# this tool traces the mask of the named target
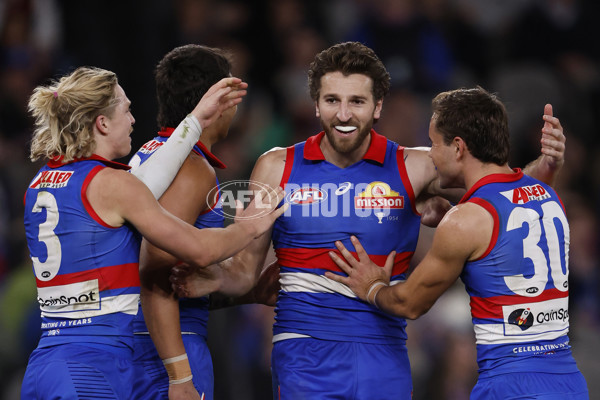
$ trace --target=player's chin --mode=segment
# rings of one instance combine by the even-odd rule
[[[131,143],[127,144],[129,145],[124,145],[120,150],[116,158],[120,158],[125,157],[129,155],[132,149]]]

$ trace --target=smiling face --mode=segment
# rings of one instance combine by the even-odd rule
[[[361,158],[368,148],[370,142],[368,136],[373,125],[374,120],[380,117],[382,105],[382,100],[375,102],[372,91],[373,85],[372,79],[365,75],[359,74],[353,74],[345,76],[340,72],[332,72],[324,75],[321,79],[321,85],[319,97],[316,103],[316,114],[320,121],[326,136],[324,145],[329,147],[339,155],[357,156]]]

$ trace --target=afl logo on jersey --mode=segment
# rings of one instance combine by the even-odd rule
[[[529,308],[525,309],[519,309],[515,310],[509,315],[508,320],[509,324],[520,326],[521,330],[525,330],[529,328],[533,325],[534,317],[531,312]]]
[[[327,193],[321,189],[315,188],[300,188],[293,191],[288,195],[286,199],[290,204],[295,205],[314,204],[319,203],[323,201],[327,198]]]

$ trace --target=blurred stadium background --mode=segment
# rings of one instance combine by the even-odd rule
[[[600,3],[592,0],[203,0],[86,0],[0,0],[0,400],[17,400],[26,361],[39,336],[39,314],[23,227],[23,193],[39,166],[28,161],[28,146],[33,126],[25,108],[33,87],[85,64],[115,70],[132,103],[135,119],[134,150],[156,133],[153,68],[165,53],[177,45],[196,43],[227,48],[234,54],[235,74],[249,82],[249,94],[240,107],[228,139],[213,150],[229,167],[219,173],[219,180],[247,179],[256,158],[271,147],[291,145],[320,130],[306,87],[306,69],[316,53],[335,42],[358,39],[373,48],[388,67],[393,79],[392,91],[384,102],[383,116],[374,129],[405,146],[426,145],[430,99],[439,91],[478,84],[500,96],[509,110],[512,139],[512,166],[523,166],[538,155],[543,105],[551,102],[564,127],[567,140],[566,162],[556,186],[568,211],[571,226],[570,289],[571,340],[578,363],[588,382],[591,398],[600,398],[600,263],[599,259],[600,153],[600,48],[595,40],[600,36]],[[409,348],[413,372],[414,400],[467,399],[476,378],[475,348],[466,296],[458,282],[425,317],[408,323]],[[216,399],[259,400],[271,398],[270,363],[272,309],[257,304],[212,312],[210,327],[210,341],[215,367]],[[431,241],[431,230],[423,228],[416,263]]]

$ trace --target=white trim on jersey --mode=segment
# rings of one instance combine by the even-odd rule
[[[316,275],[312,273],[303,273],[289,272],[280,274],[280,280],[281,290],[288,292],[328,293],[337,293],[352,298],[356,298],[356,296],[349,287],[341,283],[332,280],[323,275]]]
[[[349,287],[341,283],[332,280],[323,275],[316,275],[312,273],[289,272],[280,274],[280,280],[281,290],[288,292],[324,293],[334,293],[341,294],[348,297],[353,298],[357,297]],[[396,280],[389,283],[392,285],[405,281],[403,280]]]
[[[136,315],[138,311],[139,294],[124,294],[122,295],[106,297],[101,298],[100,304],[100,308],[96,310],[87,310],[64,312],[43,312],[40,314],[44,317],[57,318],[80,319],[120,312],[131,315]]]

